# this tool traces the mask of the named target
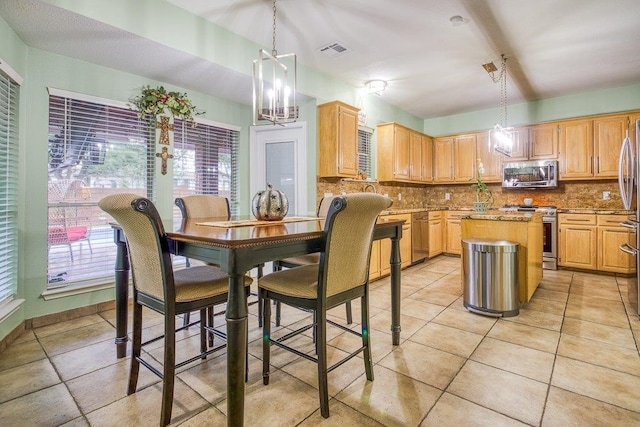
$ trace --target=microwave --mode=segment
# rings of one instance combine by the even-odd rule
[[[507,188],[556,188],[558,185],[558,160],[542,160],[538,161],[503,162],[502,183],[502,187]]]

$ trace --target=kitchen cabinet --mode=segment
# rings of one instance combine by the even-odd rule
[[[585,179],[593,177],[593,121],[590,119],[567,121],[560,123],[560,136],[559,179]]]
[[[476,141],[476,134],[467,134],[465,135],[459,135],[454,138],[454,155],[453,159],[454,171],[454,182],[468,182],[475,177],[475,173],[477,168]]]
[[[592,270],[597,270],[597,222],[595,214],[568,214],[562,213],[558,215],[558,234],[559,238],[558,251],[558,266],[571,267]]]
[[[503,156],[499,153],[495,153],[489,145],[489,132],[476,133],[476,151],[477,155],[484,167],[484,172],[482,175],[483,181],[488,183],[493,182],[502,182],[502,161]]]
[[[558,125],[555,123],[550,123],[546,124],[534,125],[528,128],[529,136],[528,140],[529,144],[529,160],[535,160],[558,159],[558,149],[559,151]]]
[[[593,119],[593,140],[594,172],[593,176],[596,178],[617,178],[618,174],[618,166],[620,149],[631,123],[631,117],[625,114],[623,115],[604,116]]]
[[[524,161],[529,160],[529,127],[519,127],[513,129],[514,135],[513,145],[512,147],[511,156],[505,160],[511,162],[514,161]]]
[[[461,255],[462,251],[461,236],[461,217],[464,215],[469,215],[471,211],[446,211],[445,240],[445,246],[444,251],[448,254]]]
[[[635,257],[623,252],[618,248],[625,243],[635,244],[635,233],[628,228],[622,226],[619,224],[629,218],[625,215],[597,215],[597,267],[598,271],[603,271],[628,274],[635,271]]]
[[[443,252],[443,211],[430,211],[428,219],[429,234],[428,232],[429,240],[429,258],[439,255]]]
[[[390,219],[394,219],[405,220],[402,230],[402,236],[400,243],[401,269],[403,269],[411,265],[411,244],[412,240],[411,227],[411,214],[393,214],[384,217]],[[389,239],[380,240],[379,260],[380,268],[380,276],[384,276],[389,275],[391,271],[391,267],[389,262],[391,253],[391,242]]]
[[[454,137],[440,137],[438,138],[434,138],[433,143],[433,183],[448,183],[453,182],[453,145]]]
[[[430,182],[432,178],[432,139],[426,135],[396,123],[385,123],[377,126],[378,134],[377,154],[378,158],[377,167],[377,177],[379,181],[390,181],[420,183]]]
[[[318,176],[323,177],[335,177],[356,178],[358,169],[358,115],[359,109],[339,101],[318,105],[318,133],[319,157]]]
[[[372,242],[370,263],[369,274],[369,281],[380,277],[381,275],[380,266],[381,268],[380,249],[380,240],[376,240]]]

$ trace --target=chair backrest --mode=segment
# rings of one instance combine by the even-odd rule
[[[128,193],[121,193],[104,197],[98,204],[101,209],[109,214],[122,228],[126,236],[134,287],[140,291],[161,301],[175,301],[175,293],[173,272],[167,238],[159,214],[151,201],[136,194]]]
[[[230,216],[230,209],[228,199],[224,197],[211,195],[191,195],[175,199],[175,204],[180,208],[183,218],[223,217],[229,220]]]
[[[326,196],[322,198],[318,207],[317,216],[320,217],[326,217],[328,213],[332,201],[336,196]]]
[[[355,193],[336,197],[332,200],[325,223],[325,245],[320,257],[320,265],[318,282],[319,286],[319,293],[323,298],[364,284],[368,281],[369,268],[373,231],[377,218],[381,211],[391,206],[392,201],[387,197],[372,193]]]

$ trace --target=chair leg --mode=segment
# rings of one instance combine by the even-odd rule
[[[204,319],[208,319],[207,313],[210,308],[200,309],[200,315],[201,319],[200,326],[200,345],[201,359],[206,359],[206,355],[208,339],[210,343],[212,340],[211,334],[207,331],[206,326],[208,326]]]
[[[279,327],[281,324],[281,303],[278,301],[276,301],[275,304],[276,308],[275,321],[275,325]]]
[[[142,330],[142,306],[135,302],[133,303],[133,328],[132,351],[130,366],[128,389],[127,394],[129,395],[135,393],[137,386],[140,364],[138,359],[141,354]]]
[[[206,311],[206,321],[209,327],[214,328],[214,307],[209,307]],[[211,348],[215,347],[214,346],[214,332],[210,332],[206,335],[208,335],[208,343]]]
[[[165,426],[169,424],[171,419],[174,391],[175,369],[175,316],[169,316],[165,313],[165,331],[163,378],[163,386],[162,401],[161,418],[160,422],[161,426]]]
[[[263,325],[263,301],[260,293],[258,290],[258,323],[259,327],[262,327]]]
[[[318,378],[319,393],[321,414],[325,418],[329,418],[328,377],[327,367],[326,328],[326,310],[316,310],[315,316],[317,319],[316,328],[317,339],[316,343]]]
[[[270,318],[271,314],[270,299],[264,298],[263,292],[259,291],[264,305],[263,310],[263,381],[264,386],[269,384],[270,364],[270,334],[271,322]]]
[[[186,326],[190,323],[190,313],[188,312],[183,314],[183,326],[187,327]]]
[[[347,324],[353,324],[352,309],[351,301],[347,301],[345,304],[346,314],[346,318]]]
[[[372,381],[374,380],[372,356],[371,351],[371,344],[369,322],[369,311],[368,290],[366,290],[364,295],[361,299],[361,311],[362,341],[364,349],[363,354],[366,376],[367,380]]]

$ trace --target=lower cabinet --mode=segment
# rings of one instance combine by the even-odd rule
[[[597,234],[596,226],[597,222],[595,214],[558,214],[559,243],[558,247],[559,253],[558,265],[562,266],[593,270],[597,270]]]
[[[461,255],[462,251],[461,236],[461,217],[470,213],[467,211],[446,211],[446,227],[445,232],[446,238],[444,251],[449,254]]]
[[[428,234],[429,238],[429,246],[428,257],[431,258],[441,254],[443,251],[443,233],[444,229],[443,224],[443,211],[430,211],[428,215],[428,224],[429,230]]]
[[[391,251],[391,243],[390,238],[373,242],[372,249],[369,278],[372,279],[389,275],[391,271],[390,261]],[[398,219],[405,220],[402,231],[402,236],[400,243],[401,269],[407,268],[411,263],[411,244],[412,240],[411,229],[411,214],[392,214],[384,217],[391,219]]]
[[[629,229],[620,225],[621,222],[627,220],[627,215],[597,215],[597,270],[602,271],[618,273],[631,273],[635,271],[635,261],[634,257],[620,250],[619,247],[625,243],[629,243],[633,244],[635,241],[635,233]]]

